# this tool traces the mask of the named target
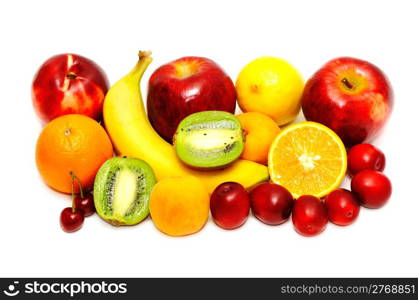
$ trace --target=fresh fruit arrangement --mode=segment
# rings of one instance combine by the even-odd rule
[[[273,57],[261,57],[247,64],[240,72],[235,85],[222,68],[212,60],[200,57],[183,57],[159,67],[150,77],[145,106],[140,89],[141,78],[152,60],[150,52],[141,51],[133,69],[108,89],[107,76],[98,65],[89,59],[75,54],[62,54],[48,59],[35,75],[32,87],[33,105],[44,125],[36,146],[36,164],[41,177],[48,186],[59,192],[71,194],[72,205],[61,212],[60,225],[66,233],[81,229],[85,218],[97,212],[100,218],[114,226],[136,225],[150,216],[157,229],[170,236],[186,236],[200,231],[206,224],[210,213],[215,224],[226,230],[233,230],[244,225],[251,211],[258,220],[270,226],[278,226],[291,218],[295,231],[304,236],[315,236],[324,231],[329,221],[341,227],[350,225],[358,218],[361,206],[368,208],[380,208],[389,200],[392,190],[390,180],[383,173],[386,161],[383,151],[368,143],[381,132],[393,108],[393,93],[386,75],[374,65],[362,60],[346,57],[333,59],[315,73],[305,85],[301,74],[288,61]],[[346,174],[351,176],[351,191],[339,187]],[[307,121],[291,124],[302,109]],[[243,113],[234,115],[237,102]]]
[[[250,187],[259,182],[268,180],[269,176],[267,168],[263,165],[250,161],[238,159],[227,168],[219,170],[205,171],[190,168],[179,159],[173,146],[160,137],[154,129],[148,119],[143,102],[140,87],[140,81],[144,72],[152,60],[149,53],[140,51],[138,62],[130,72],[112,86],[106,96],[103,111],[103,117],[106,129],[112,141],[114,147],[118,155],[143,159],[151,166],[158,180],[168,177],[194,176],[200,179],[210,194],[221,183],[229,181],[239,182],[246,187]]]

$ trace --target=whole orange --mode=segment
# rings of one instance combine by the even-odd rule
[[[275,121],[266,115],[256,112],[248,112],[237,115],[244,132],[245,140],[244,150],[240,157],[244,159],[267,165],[268,154],[271,144],[280,131],[279,127]]]
[[[55,119],[46,125],[39,136],[36,147],[36,161],[37,167],[41,176],[47,185],[60,192],[67,193],[71,193],[72,189],[72,179],[70,174],[71,170],[78,178],[82,185],[83,189],[91,189],[97,172],[100,167],[105,161],[113,156],[113,150],[111,142],[106,132],[98,122],[88,117],[78,114],[70,114]],[[75,192],[79,191],[78,186],[75,184]]]

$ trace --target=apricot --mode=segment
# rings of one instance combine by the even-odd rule
[[[210,201],[209,196],[205,187],[201,181],[195,177],[189,176],[179,177],[166,178],[159,181],[154,187],[151,194],[150,207],[150,212],[153,223],[161,232],[171,236],[183,236],[192,234],[198,232],[206,223],[208,218]]]
[[[241,155],[241,158],[263,164],[267,164],[269,149],[274,139],[281,130],[275,121],[269,117],[259,112],[246,112],[248,113],[243,113],[237,116],[243,129],[245,138],[244,150]]]

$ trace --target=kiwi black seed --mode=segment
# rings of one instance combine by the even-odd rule
[[[97,213],[101,218],[110,223],[117,226],[124,225],[134,225],[140,222],[148,216],[149,212],[149,201],[151,191],[156,182],[156,178],[152,169],[145,161],[135,158],[119,157],[115,157],[106,161],[99,170],[96,176],[94,184],[94,201]]]
[[[244,148],[244,141],[243,132],[239,121],[234,115],[227,112],[219,111],[204,111],[189,115],[181,121],[176,131],[174,138],[174,146],[177,154],[181,161],[190,166],[201,169],[207,169],[220,168],[229,164],[239,158]]]

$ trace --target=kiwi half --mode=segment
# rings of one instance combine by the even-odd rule
[[[97,213],[101,218],[115,226],[128,225],[134,225],[140,222],[148,216],[149,212],[149,201],[151,191],[156,182],[156,178],[152,169],[145,161],[135,158],[115,157],[106,161],[99,170],[95,178],[94,187],[94,201]]]
[[[220,111],[204,111],[189,115],[181,121],[174,136],[174,146],[177,154],[181,161],[190,166],[201,169],[207,169],[220,168],[229,164],[239,158],[244,148],[244,141],[243,132],[239,120],[231,113]]]

